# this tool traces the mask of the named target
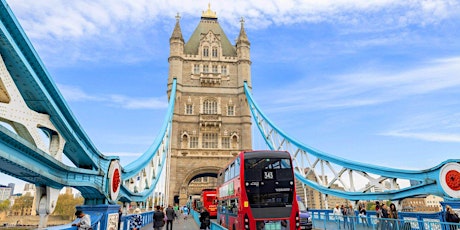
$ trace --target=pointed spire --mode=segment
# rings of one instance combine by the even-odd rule
[[[175,18],[176,18],[176,24],[170,39],[180,39],[183,43],[184,41],[181,30],[180,25],[180,16],[178,12]]]
[[[245,21],[243,17],[241,17],[240,24],[241,22],[241,27],[239,35],[237,41],[237,43],[245,42],[249,44],[249,40],[247,36],[245,31],[244,26]]]

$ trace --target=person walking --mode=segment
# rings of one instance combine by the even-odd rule
[[[140,229],[142,226],[143,218],[142,220],[141,211],[139,208],[137,208],[134,210],[134,214],[135,214],[132,218],[130,222],[130,230],[140,230]]]
[[[200,226],[200,230],[208,230],[210,226],[210,215],[206,208],[202,208],[202,209],[199,220],[200,220],[201,224]]]
[[[344,226],[343,224],[344,229],[346,229],[348,225],[348,220],[347,207],[345,207],[342,203],[341,207],[342,217],[343,215]]]
[[[398,213],[396,207],[394,203],[391,203],[389,209],[389,218],[392,219],[390,225],[391,223],[391,229],[399,229],[402,227],[398,226],[399,224],[398,218]]]
[[[184,218],[184,220],[188,220],[187,219],[189,213],[189,211],[188,207],[184,205],[182,209]]]
[[[389,225],[388,219],[389,217],[389,210],[385,203],[384,202],[381,206],[382,215],[381,217],[385,220],[382,220],[382,222],[381,229],[383,230],[387,230]]]
[[[118,211],[118,230],[122,229],[121,228],[121,218],[123,213],[122,212],[122,208],[120,207]]]
[[[77,226],[77,229],[80,230],[88,230],[92,229],[91,224],[91,220],[89,215],[84,213],[83,211],[79,210],[74,214],[79,218],[79,219],[78,223],[75,223],[71,225],[73,226]]]
[[[336,204],[335,208],[333,210],[333,215],[339,229],[340,229],[340,221],[342,214],[342,213],[339,207],[339,204]]]
[[[350,204],[346,209],[347,214],[348,218],[349,229],[354,230],[355,228],[355,218],[356,220],[355,212],[352,205]]]
[[[172,230],[173,228],[173,221],[175,218],[176,217],[175,212],[172,206],[170,205],[169,204],[166,210],[166,219],[167,217],[166,224],[166,230]]]
[[[367,215],[366,208],[363,206],[362,206],[359,211],[359,216],[361,219],[363,225],[369,226],[367,219]]]
[[[153,215],[153,226],[154,230],[162,230],[162,229],[165,224],[165,220],[164,222],[165,216],[165,214],[161,211],[161,207],[158,205],[157,207],[156,205],[156,210]]]
[[[460,223],[460,219],[458,215],[451,207],[452,206],[446,205],[445,217],[445,221],[449,223],[450,223],[449,228],[450,230],[454,230],[458,227],[451,223]]]

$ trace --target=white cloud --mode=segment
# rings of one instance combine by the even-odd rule
[[[295,85],[289,85],[271,95],[284,95],[283,97],[273,98],[270,95],[263,97],[272,102],[269,104],[276,104],[272,108],[277,111],[293,111],[318,110],[334,108],[355,107],[373,105],[402,99],[410,96],[430,93],[451,88],[460,88],[460,78],[457,76],[460,71],[460,56],[423,63],[408,70],[397,72],[371,70],[365,73],[353,73],[345,75],[333,76],[328,79],[323,81],[321,85],[311,82],[310,78],[306,78],[303,82],[296,82]]]
[[[376,1],[360,0],[321,1],[281,0],[261,0],[253,1],[238,0],[234,1],[213,2],[212,8],[223,21],[230,21],[237,22],[239,17],[246,17],[250,28],[263,28],[272,24],[289,24],[309,22],[330,22],[344,24],[360,24],[374,22],[383,25],[401,25],[414,24],[423,25],[437,23],[454,16],[458,16],[460,7],[457,1],[442,0],[432,1],[409,1],[387,0]],[[105,33],[116,34],[122,27],[145,27],[162,17],[172,18],[177,11],[184,15],[192,15],[199,18],[201,12],[206,9],[208,1],[189,1],[173,0],[169,1],[127,0],[106,0],[92,1],[88,0],[72,1],[53,0],[36,1],[7,0],[26,28],[29,35],[35,38],[50,36],[59,39],[71,37],[75,38],[98,35]],[[368,16],[374,13],[374,17]]]
[[[76,87],[61,84],[58,86],[66,101],[76,101],[81,102],[85,101],[102,102],[110,106],[123,108],[128,109],[163,109],[168,107],[168,103],[165,96],[157,98],[138,98],[130,97],[122,95],[91,95]]]
[[[390,132],[384,133],[381,135],[409,138],[422,140],[436,142],[455,142],[460,143],[460,134],[444,133],[436,133],[424,132],[418,133],[414,132],[394,131]]]

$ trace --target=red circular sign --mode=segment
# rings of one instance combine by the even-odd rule
[[[115,169],[113,174],[112,181],[112,190],[113,192],[117,192],[121,181],[120,180],[120,175],[118,167],[117,169]]]
[[[451,189],[455,191],[460,191],[460,172],[459,172],[455,170],[451,170],[447,172],[445,177],[447,186]]]

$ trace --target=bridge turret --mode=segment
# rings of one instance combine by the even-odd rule
[[[243,18],[241,18],[240,23],[241,21],[241,26],[239,35],[237,39],[236,46],[237,55],[239,63],[238,68],[239,68],[238,72],[243,76],[241,84],[241,87],[243,84],[245,80],[251,88],[251,78],[250,67],[251,63],[250,58],[250,43],[244,28],[244,22],[245,22]]]
[[[169,75],[169,83],[172,83],[173,78],[177,78],[178,82],[181,82],[182,70],[183,57],[184,51],[184,41],[181,30],[180,23],[180,19],[179,12],[176,17],[176,23],[172,34],[170,38],[170,55],[168,60],[170,64],[170,67],[178,67],[176,68],[170,68]]]

